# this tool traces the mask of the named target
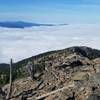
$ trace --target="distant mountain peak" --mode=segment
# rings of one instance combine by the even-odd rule
[[[22,28],[36,26],[55,26],[52,24],[44,24],[34,23],[21,21],[3,21],[5,22],[0,22],[0,27],[11,28]]]
[[[69,24],[47,24],[35,23],[31,22],[17,21],[4,21],[0,22],[0,27],[9,28],[22,28],[29,27],[38,26],[36,27],[43,26],[58,26],[56,25],[60,26],[67,25]]]

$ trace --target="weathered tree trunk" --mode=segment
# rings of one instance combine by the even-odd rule
[[[10,75],[9,84],[9,88],[7,100],[9,100],[11,96],[12,92],[12,68],[13,62],[11,58],[10,63],[10,67],[9,65],[10,69]]]

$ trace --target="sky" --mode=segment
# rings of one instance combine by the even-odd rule
[[[44,52],[55,50],[62,49],[73,46],[86,46],[98,49],[100,49],[100,0],[0,0],[0,21],[24,21],[36,23],[54,23],[67,24],[69,25],[61,26],[55,26],[35,27],[19,29],[15,28],[4,28],[0,27],[0,63],[9,63],[9,59],[12,58],[15,62]]]
[[[32,22],[47,23],[69,23],[67,24],[74,23],[86,23],[93,24],[100,23],[100,0],[0,0],[0,21],[18,21],[20,20]]]

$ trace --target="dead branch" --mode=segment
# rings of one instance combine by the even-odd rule
[[[36,100],[40,100],[45,98],[56,93],[64,90],[74,86],[74,84],[71,84],[71,85],[58,89],[54,91],[50,92],[46,94],[41,95],[43,96],[36,97]]]

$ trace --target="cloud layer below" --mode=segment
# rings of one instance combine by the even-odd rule
[[[35,27],[22,29],[0,28],[0,63],[9,62],[9,59],[12,58],[13,58],[15,62],[28,57],[44,52],[59,49],[61,49],[73,46],[87,46],[92,47],[98,49],[100,49],[100,43],[99,45],[100,39],[100,25],[98,24],[75,24],[71,25],[60,26],[44,27]]]

